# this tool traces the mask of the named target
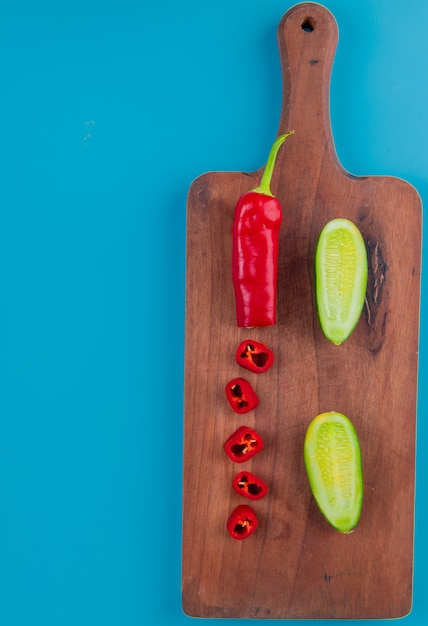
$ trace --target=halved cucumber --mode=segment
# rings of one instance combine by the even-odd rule
[[[366,292],[368,272],[367,252],[364,240],[358,228],[354,223],[346,219],[338,218],[327,223],[321,231],[317,244],[315,256],[315,282],[316,302],[318,317],[324,335],[337,346],[343,343],[352,333],[360,318],[364,304]]]
[[[319,415],[313,419],[307,430],[304,442],[304,460],[311,490],[320,510],[329,523],[336,529],[343,533],[349,533],[354,529],[360,518],[362,508],[363,492],[363,484],[362,467],[360,446],[357,434],[351,421],[345,415],[335,412],[327,412]]]

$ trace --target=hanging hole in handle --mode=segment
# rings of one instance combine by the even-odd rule
[[[301,28],[306,32],[311,32],[314,30],[315,26],[315,20],[311,17],[306,17],[301,23]]]

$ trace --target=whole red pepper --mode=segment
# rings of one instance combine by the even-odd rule
[[[258,500],[262,498],[267,494],[268,490],[266,483],[251,472],[241,471],[235,477],[232,484],[234,490],[241,495],[252,500]]]
[[[251,340],[245,340],[238,346],[235,357],[237,364],[255,373],[262,373],[268,370],[271,366],[273,364],[274,358],[273,352],[265,345],[263,343]]]
[[[282,211],[280,203],[273,195],[270,189],[271,180],[278,150],[288,136],[294,133],[292,131],[279,136],[272,146],[260,185],[240,197],[235,208],[233,227],[232,273],[235,295],[237,326],[242,327],[258,327],[276,324],[277,281],[278,275],[278,245],[279,231],[282,220]]]
[[[224,449],[229,458],[233,461],[239,463],[244,462],[253,457],[264,448],[264,443],[262,437],[253,429],[243,425],[236,430],[227,440],[224,444]]]
[[[253,509],[248,505],[244,504],[236,507],[230,516],[227,522],[227,529],[229,533],[234,539],[241,540],[250,536],[258,528],[258,519]]]
[[[234,412],[241,414],[245,414],[258,406],[258,397],[256,393],[249,382],[243,378],[234,378],[227,384],[225,389],[227,398]]]

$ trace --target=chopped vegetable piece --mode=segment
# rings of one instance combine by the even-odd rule
[[[253,429],[247,426],[243,425],[234,432],[227,440],[224,444],[224,449],[229,458],[234,462],[241,463],[246,461],[253,457],[264,448],[264,443],[262,437]]]
[[[262,498],[267,494],[268,490],[266,483],[251,472],[241,471],[235,477],[232,484],[235,491],[239,494],[251,500],[258,500]]]
[[[249,339],[242,342],[238,347],[236,353],[236,362],[241,366],[255,373],[262,373],[267,371],[272,366],[274,359],[273,352],[264,344],[260,342]]]
[[[335,344],[340,345],[350,336],[359,321],[365,301],[368,273],[367,251],[363,237],[355,224],[347,219],[334,219],[325,225],[318,239],[315,256],[315,283],[317,312],[322,331],[327,338]]]
[[[241,540],[250,536],[258,528],[258,519],[253,509],[248,505],[244,504],[236,507],[230,516],[227,522],[227,529],[229,533],[234,539]]]
[[[362,508],[363,490],[362,464],[360,446],[357,434],[351,421],[345,415],[335,412],[328,412],[319,415],[311,422],[307,430],[304,443],[304,458],[311,491],[321,511],[329,523],[336,529],[343,533],[348,533],[354,529],[360,518]]]
[[[234,378],[226,386],[226,396],[233,411],[239,414],[243,414],[247,413],[258,406],[258,397],[256,393],[249,382],[242,378]]]

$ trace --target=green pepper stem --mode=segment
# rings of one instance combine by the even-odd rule
[[[290,135],[294,134],[294,131],[289,131],[282,135],[278,136],[273,144],[271,149],[267,160],[262,178],[258,187],[252,190],[253,192],[260,193],[264,195],[273,196],[270,187],[271,181],[276,160],[279,149],[284,142]]]

